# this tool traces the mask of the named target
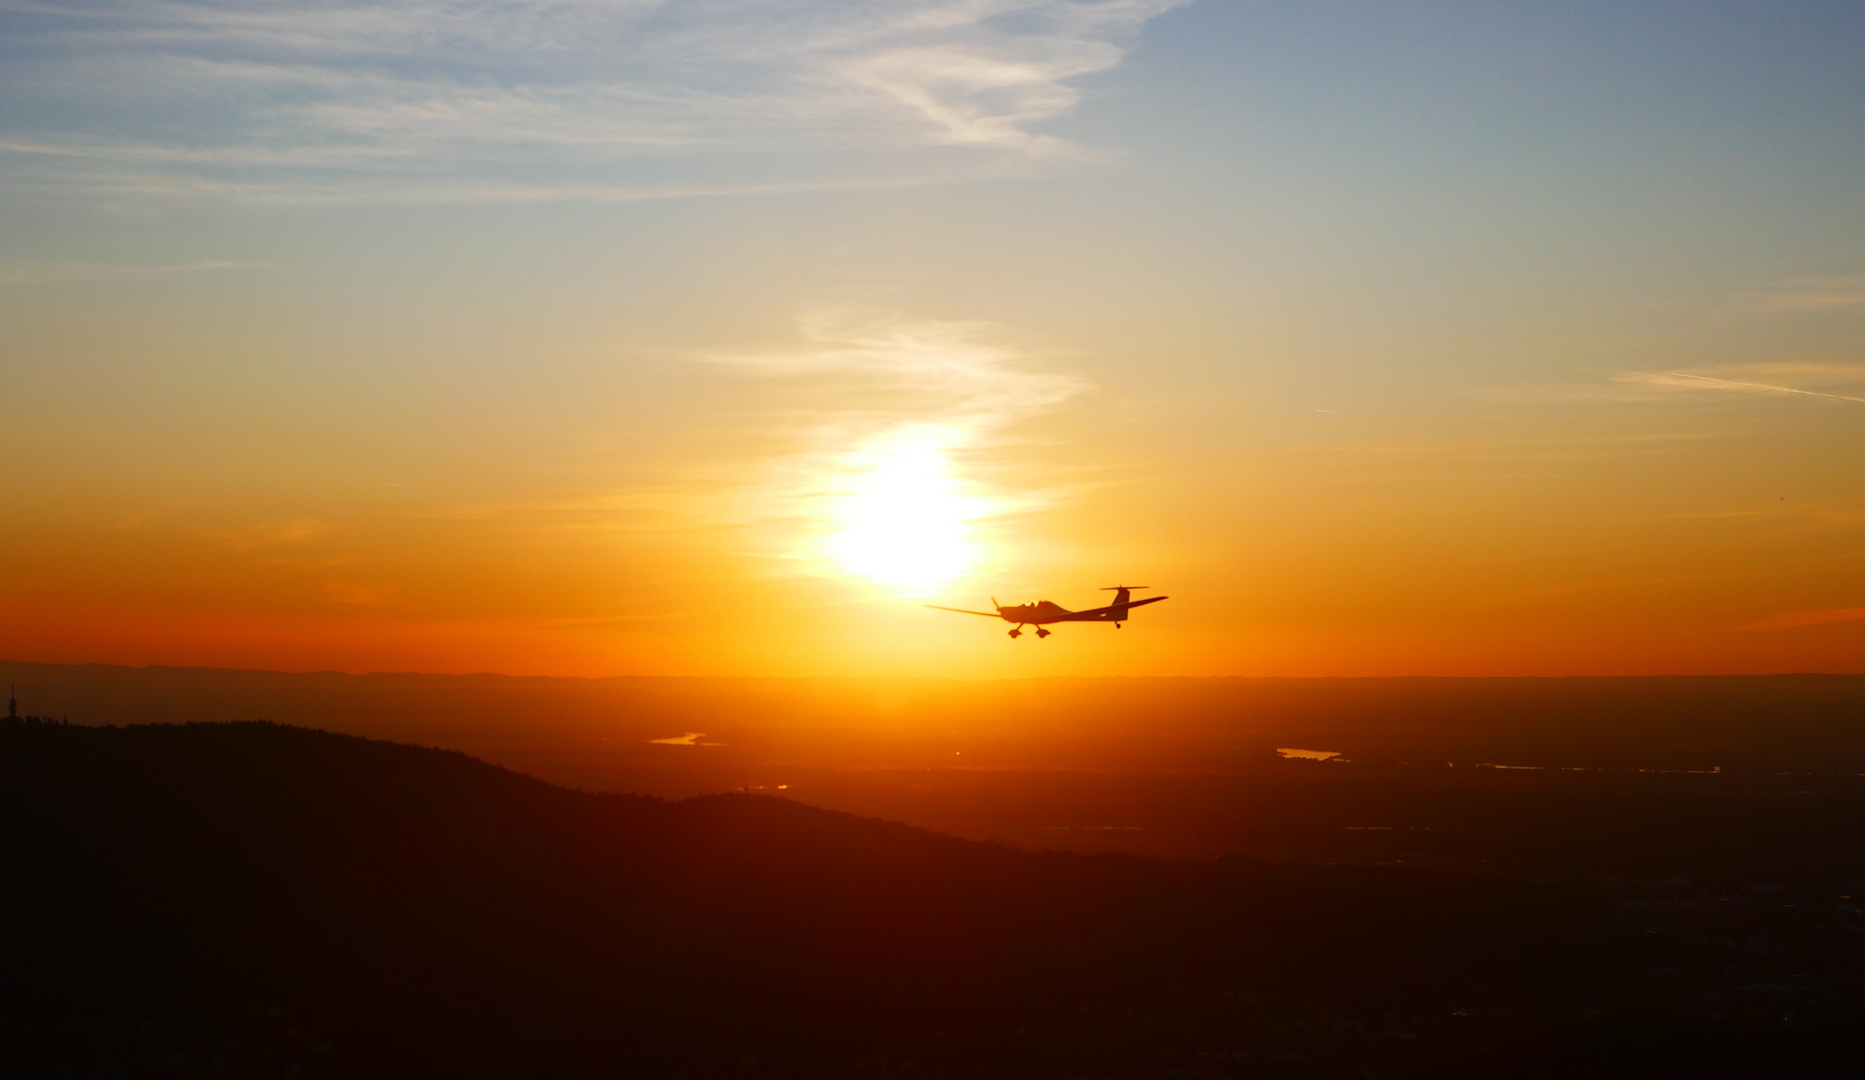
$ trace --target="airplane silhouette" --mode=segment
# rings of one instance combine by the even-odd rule
[[[992,599],[996,612],[984,612],[930,605],[925,606],[939,610],[1001,618],[1014,625],[1007,635],[1013,639],[1020,637],[1024,625],[1034,625],[1039,639],[1048,637],[1051,632],[1043,627],[1047,624],[1072,621],[1091,622],[1112,622],[1117,629],[1129,616],[1129,609],[1169,599],[1165,596],[1130,601],[1131,590],[1151,588],[1149,586],[1124,586],[1105,587],[1100,591],[1117,591],[1114,604],[1081,611],[1071,611],[1045,599],[1032,604],[1005,606]]]

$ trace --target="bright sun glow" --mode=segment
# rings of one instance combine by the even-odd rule
[[[831,513],[839,529],[828,541],[828,552],[849,572],[885,584],[925,591],[963,574],[973,565],[978,554],[970,523],[985,512],[984,501],[965,495],[966,483],[953,472],[952,451],[964,440],[964,432],[942,424],[899,429],[869,443],[846,459],[848,470]]]

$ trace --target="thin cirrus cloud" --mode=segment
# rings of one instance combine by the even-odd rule
[[[797,321],[801,344],[786,349],[707,354],[699,359],[769,376],[831,375],[848,377],[882,390],[910,390],[911,411],[903,412],[883,406],[846,411],[846,417],[871,416],[879,423],[892,423],[906,417],[958,425],[982,433],[1077,395],[1091,386],[1077,376],[1034,368],[1027,350],[1009,342],[1003,330],[990,323],[910,318],[902,315],[828,308],[807,312]]]
[[[0,264],[0,285],[23,285],[106,280],[110,279],[163,277],[194,272],[260,268],[268,264],[220,260],[170,264],[138,265],[64,263]]]
[[[230,194],[269,200],[627,198],[857,184],[906,183],[1075,156],[1077,148],[1036,128],[1080,104],[1079,78],[1118,66],[1143,24],[1186,0],[509,0],[300,3],[254,0],[235,6],[177,0],[81,0],[57,5],[0,1],[8,24],[0,91],[13,102],[0,135],[0,165],[11,183],[72,185],[143,194]]]
[[[1704,391],[1750,395],[1777,396],[1803,396],[1844,402],[1865,403],[1865,397],[1792,386],[1730,378],[1723,374],[1713,375],[1681,371],[1654,373],[1626,373],[1613,377],[1617,382],[1690,391]],[[1812,377],[1808,381],[1816,381],[1822,377],[1843,382],[1865,382],[1865,369],[1850,365],[1755,365],[1745,368],[1724,369],[1726,374],[1743,374],[1754,372],[1765,375]]]
[[[1769,290],[1751,296],[1739,307],[1742,313],[1752,315],[1776,315],[1835,311],[1865,307],[1865,277],[1852,276],[1798,278],[1781,281]]]
[[[1011,427],[1092,389],[1092,384],[1072,374],[1046,369],[1040,358],[993,324],[912,318],[895,314],[822,310],[800,319],[800,343],[787,348],[696,357],[759,377],[797,380],[808,388],[812,405],[789,415],[781,449],[747,472],[751,483],[717,490],[719,514],[750,530],[751,552],[786,560],[791,570],[809,571],[836,542],[827,539],[853,504],[862,503],[890,480],[888,470],[908,468],[950,505],[954,527],[962,530],[1055,501],[1063,493],[1019,482]]]
[[[1018,464],[1029,444],[1017,425],[1095,389],[1091,382],[1049,364],[1049,358],[992,323],[921,318],[869,309],[821,308],[799,317],[795,342],[781,347],[686,354],[683,359],[737,375],[785,384],[795,405],[773,405],[717,434],[721,448],[714,460],[685,460],[671,472],[644,471],[618,490],[552,500],[454,506],[437,517],[511,520],[526,531],[577,536],[605,543],[621,533],[678,536],[725,531],[736,554],[768,560],[772,572],[815,574],[823,564],[822,539],[837,510],[877,463],[912,455],[945,473],[954,497],[968,502],[968,520],[980,521],[1051,504],[1078,489],[1057,487],[1048,472],[1035,484]]]
[[[1791,629],[1842,622],[1865,620],[1865,607],[1804,610],[1776,613],[1734,629],[1748,631]]]
[[[1802,397],[1865,404],[1865,397],[1840,391],[1865,386],[1865,364],[1775,362],[1685,370],[1621,372],[1602,382],[1530,384],[1507,387],[1472,388],[1463,392],[1463,396],[1497,402],[1572,402],[1631,403],[1654,402],[1686,396]]]

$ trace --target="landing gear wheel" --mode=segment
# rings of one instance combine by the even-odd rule
[[[1008,636],[1013,639],[1019,638],[1022,632],[1020,628],[1013,628],[1008,632]]]
[[[1037,628],[1036,633],[1039,639],[1045,638],[1050,635],[1051,632],[1041,628]]]

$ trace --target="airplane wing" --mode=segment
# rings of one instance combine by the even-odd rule
[[[997,612],[988,612],[975,611],[938,606],[939,605],[925,605],[925,607],[938,610],[979,615],[996,618],[1001,617]]]
[[[1115,604],[1104,607],[1091,609],[1076,613],[1077,616],[1087,616],[1101,618],[1108,618],[1115,610]],[[1125,608],[1130,609],[1169,599],[1167,596],[1157,596],[1129,602]]]

